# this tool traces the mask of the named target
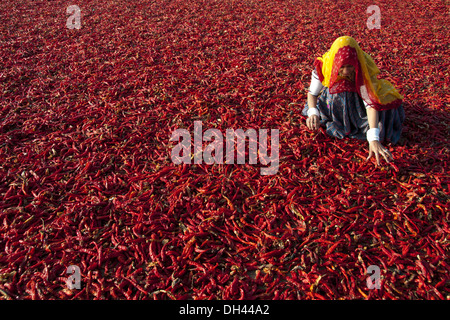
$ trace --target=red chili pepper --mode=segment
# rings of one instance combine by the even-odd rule
[[[299,115],[306,96],[301,91],[310,80],[311,64],[305,56],[319,56],[334,39],[330,34],[321,45],[310,47],[302,40],[295,45],[286,36],[290,31],[286,12],[304,12],[304,2],[268,7],[269,0],[250,7],[237,3],[232,8],[203,4],[204,10],[190,10],[198,4],[194,1],[174,11],[176,4],[157,9],[159,14],[147,21],[155,27],[156,42],[140,36],[127,44],[110,37],[108,19],[101,19],[101,10],[93,12],[99,37],[85,37],[86,50],[69,50],[80,53],[69,57],[60,54],[80,45],[73,32],[61,33],[63,40],[40,51],[37,36],[16,25],[3,52],[2,95],[3,111],[0,123],[1,161],[0,243],[5,254],[0,257],[1,290],[13,298],[57,299],[128,298],[243,299],[333,299],[337,296],[354,299],[444,299],[447,293],[442,277],[449,268],[442,258],[446,255],[445,235],[449,233],[445,186],[448,158],[446,143],[446,105],[445,66],[431,54],[444,52],[445,34],[441,28],[417,28],[418,38],[440,39],[427,45],[405,38],[401,49],[367,40],[380,30],[358,33],[358,42],[368,43],[367,52],[376,52],[375,62],[403,94],[406,117],[402,134],[404,142],[389,146],[396,163],[376,168],[366,160],[368,150],[365,141],[331,138],[322,127],[317,133],[308,132]],[[171,163],[169,138],[175,129],[187,128],[192,136],[193,119],[202,121],[205,130],[280,128],[280,165],[278,174],[267,178],[260,175],[257,164],[175,165]],[[50,284],[63,274],[67,263],[78,264],[85,273],[83,289],[70,293]],[[381,290],[366,290],[366,266],[377,264],[388,276],[394,265],[411,277],[394,274]],[[430,17],[415,17],[417,25],[445,25],[445,8],[438,4]],[[356,11],[337,22],[342,27],[361,18]],[[314,12],[304,31],[313,35],[318,32]],[[13,25],[20,20],[19,11],[9,10],[6,23]],[[409,26],[393,21],[389,27],[410,35]],[[123,35],[135,35],[136,20],[122,30]],[[417,76],[425,63],[433,72],[429,78]],[[145,6],[135,5],[133,14],[140,19]],[[67,70],[62,65],[70,66],[70,80],[59,81]],[[303,268],[298,277],[288,275],[295,266]],[[38,14],[46,16],[52,7],[43,5]],[[198,12],[197,16],[181,20],[186,11]],[[233,23],[244,16],[255,24]],[[321,282],[309,293],[310,286],[321,276]],[[260,266],[266,258],[273,265],[269,268]],[[245,33],[245,46],[224,45],[241,42]],[[406,15],[404,8],[395,8],[398,16]],[[423,55],[405,56],[420,49]],[[270,8],[271,16],[257,14]],[[322,10],[320,19],[332,17]],[[397,67],[402,58],[408,68]],[[41,27],[44,41],[48,26]],[[257,269],[255,280],[247,275]],[[170,27],[182,20],[179,29]],[[250,149],[244,151],[247,162]],[[435,86],[429,91],[427,81]],[[220,18],[229,15],[230,21]]]

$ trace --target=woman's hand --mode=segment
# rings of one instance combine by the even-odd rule
[[[379,155],[381,154],[383,156],[387,163],[390,163],[389,158],[393,161],[393,157],[389,150],[386,149],[388,148],[383,147],[381,143],[378,141],[374,140],[369,143],[369,155],[366,161],[369,160],[374,154],[376,159],[377,165],[380,165]]]
[[[308,117],[306,121],[307,127],[311,130],[315,130],[319,129],[320,125],[320,121],[319,116],[315,115],[312,115]]]
[[[315,130],[319,129],[320,125],[320,121],[319,114],[320,114],[317,108],[316,108],[318,97],[313,95],[312,94],[308,92],[307,96],[308,110],[308,117],[306,121],[307,127],[311,130]]]

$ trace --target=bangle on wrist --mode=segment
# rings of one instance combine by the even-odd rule
[[[309,108],[307,111],[307,116],[310,117],[313,115],[315,115],[320,116],[319,112],[317,108]]]
[[[380,129],[378,128],[372,128],[368,130],[366,135],[367,137],[368,142],[375,141],[379,141]]]

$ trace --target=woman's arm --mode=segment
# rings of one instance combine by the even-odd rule
[[[374,154],[376,159],[377,165],[381,164],[380,163],[379,158],[380,153],[389,164],[389,158],[393,160],[392,154],[385,148],[382,145],[379,141],[379,131],[374,129],[379,129],[378,126],[379,118],[378,111],[371,107],[366,108],[368,118],[369,128],[372,132],[368,133],[369,149],[369,155],[367,159],[368,161]],[[375,130],[376,134],[372,134]]]
[[[312,94],[308,92],[307,96],[307,100],[309,109],[311,109],[316,108],[318,97],[313,95]]]
[[[368,118],[369,126],[370,129],[377,128],[378,128],[378,120],[379,122],[378,112],[377,110],[371,107],[369,107],[366,109]]]
[[[323,88],[323,86],[319,79],[315,70],[313,70],[311,80],[311,82],[307,96],[308,110],[308,118],[306,122],[307,125],[310,130],[317,130],[320,125],[319,113],[316,107],[317,105],[318,96]]]

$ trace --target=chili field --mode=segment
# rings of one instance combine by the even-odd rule
[[[448,1],[332,1],[216,0],[20,1],[1,1],[0,15],[0,299],[209,299],[284,300],[379,299],[446,300],[450,298],[449,224],[449,74]],[[314,59],[327,51],[337,36],[351,35],[375,61],[381,71],[380,76],[394,83],[404,97],[406,118],[401,140],[397,145],[386,144],[396,161],[376,166],[373,159],[366,161],[369,147],[366,141],[332,138],[323,131],[309,132],[301,112],[306,100]],[[175,144],[170,138],[177,128],[194,132],[194,121],[201,121],[204,129],[216,129],[225,134],[226,129],[279,129],[279,165],[276,174],[261,175],[262,163],[224,164],[175,164],[170,156]],[[381,28],[369,29],[367,8],[374,4],[380,8]],[[67,8],[74,4],[80,9],[79,28],[69,28]],[[79,267],[79,288],[68,287],[68,267]],[[370,288],[370,265],[379,268],[379,288]]]

